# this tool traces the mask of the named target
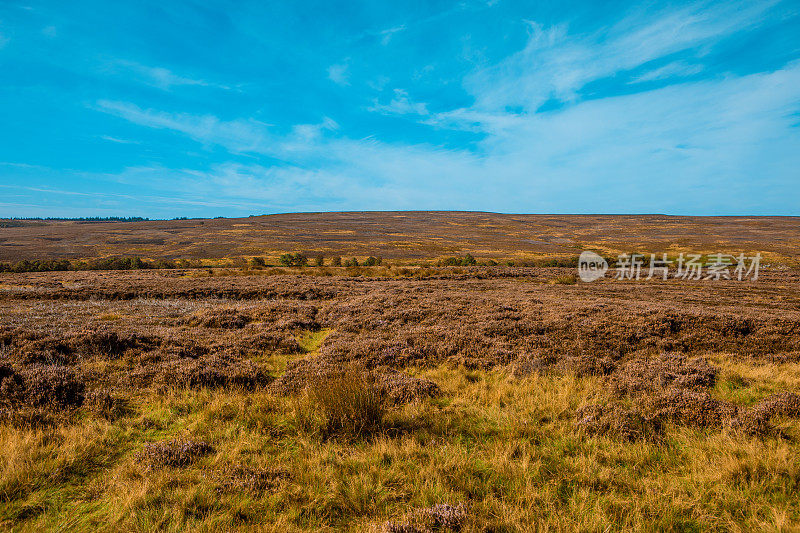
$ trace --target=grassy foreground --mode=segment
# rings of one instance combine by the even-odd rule
[[[575,410],[584,405],[605,400],[600,378],[552,374],[513,378],[504,369],[486,372],[444,367],[412,371],[438,383],[444,395],[388,409],[379,430],[369,435],[324,436],[309,426],[303,401],[269,394],[222,389],[145,391],[132,400],[127,412],[112,421],[79,409],[67,424],[31,430],[0,426],[0,526],[20,531],[57,530],[193,531],[248,530],[370,530],[411,510],[439,503],[468,503],[466,531],[731,530],[797,530],[800,519],[800,454],[797,421],[782,420],[780,426],[789,438],[751,438],[725,430],[669,426],[659,442],[624,442],[607,437],[582,435],[575,426]],[[714,396],[749,404],[778,389],[800,384],[800,364],[755,366],[718,357],[722,371]],[[139,453],[145,443],[178,437],[211,443],[213,451],[186,465],[149,468]],[[302,340],[313,348],[320,340],[312,337]]]

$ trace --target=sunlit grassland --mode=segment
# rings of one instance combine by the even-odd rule
[[[723,430],[703,430],[669,426],[661,441],[626,443],[603,437],[586,437],[574,427],[575,410],[583,405],[608,399],[600,378],[565,375],[533,375],[518,381],[502,370],[485,372],[446,367],[414,370],[440,384],[444,396],[390,409],[380,432],[360,438],[321,438],[299,425],[298,401],[259,392],[228,390],[175,390],[136,397],[130,415],[111,421],[78,411],[67,424],[47,429],[23,430],[0,426],[0,445],[5,460],[0,465],[0,524],[28,531],[47,529],[88,530],[352,530],[369,529],[412,508],[444,502],[470,502],[468,531],[573,530],[791,530],[800,521],[800,449],[794,440],[750,438]],[[754,402],[776,389],[800,384],[798,365],[770,365],[769,370],[719,357],[724,372],[714,394],[744,403]],[[135,455],[145,442],[184,437],[211,442],[215,452],[185,468],[144,469]],[[233,465],[267,469],[276,473],[276,484],[265,490],[231,489],[225,478]],[[303,348],[313,352],[325,335],[317,332],[303,339]],[[800,436],[796,422],[783,421],[780,426],[793,438]]]

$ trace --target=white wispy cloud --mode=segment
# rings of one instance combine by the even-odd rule
[[[380,104],[377,99],[368,110],[385,114],[410,115],[429,115],[427,104],[420,102],[414,102],[410,100],[408,92],[402,89],[394,89],[394,95],[388,104]]]
[[[349,85],[349,67],[347,62],[343,62],[345,63],[336,64],[329,66],[327,70],[328,78],[335,83],[340,85],[345,86]]]
[[[172,113],[149,109],[143,109],[131,103],[102,100],[97,102],[97,109],[140,125],[158,129],[164,129],[178,131],[201,143],[221,145],[238,152],[259,152],[269,145],[270,136],[267,124],[251,119],[224,121],[212,115],[198,115],[182,113]]]
[[[496,110],[511,106],[522,106],[533,112],[551,97],[571,102],[577,98],[577,91],[589,82],[630,70],[673,53],[700,47],[737,31],[760,24],[761,14],[777,2],[764,2],[697,3],[677,10],[667,9],[655,13],[650,9],[634,13],[622,19],[612,27],[587,34],[571,34],[566,24],[546,27],[535,22],[529,22],[530,36],[525,48],[496,64],[470,74],[465,80],[465,87],[476,99],[474,110]]]
[[[168,69],[163,67],[145,65],[133,61],[121,60],[116,60],[112,62],[112,68],[123,70],[128,75],[136,79],[145,84],[167,91],[179,86],[192,86],[209,87],[230,90],[229,86],[197,78],[193,78],[179,75]]]
[[[100,138],[107,141],[119,144],[140,144],[140,141],[131,140],[127,139],[122,139],[111,136],[105,135],[101,135]]]
[[[703,71],[703,66],[699,64],[691,64],[684,61],[675,61],[658,68],[646,72],[634,78],[630,83],[637,83],[660,80],[677,77],[686,77],[698,74]]]
[[[380,32],[381,38],[381,44],[384,46],[388,45],[395,34],[403,31],[406,29],[406,25],[400,25],[395,27],[386,29]]]

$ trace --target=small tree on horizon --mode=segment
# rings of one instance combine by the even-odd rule
[[[299,252],[293,253],[287,253],[280,256],[279,260],[280,264],[284,266],[295,267],[302,267],[308,265],[308,258],[303,254]]]

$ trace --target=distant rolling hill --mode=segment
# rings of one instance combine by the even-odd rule
[[[271,257],[290,251],[361,257],[372,255],[395,259],[425,259],[470,253],[477,257],[498,258],[537,256],[572,256],[587,248],[611,254],[623,252],[762,252],[768,260],[796,262],[800,259],[800,217],[688,217],[657,215],[535,215],[470,212],[419,211],[415,212],[354,212],[282,214],[233,219],[204,219],[122,222],[28,221],[0,224],[0,261],[14,261],[22,259],[88,258],[117,255],[135,255],[151,258],[192,258],[207,259],[257,255]]]

